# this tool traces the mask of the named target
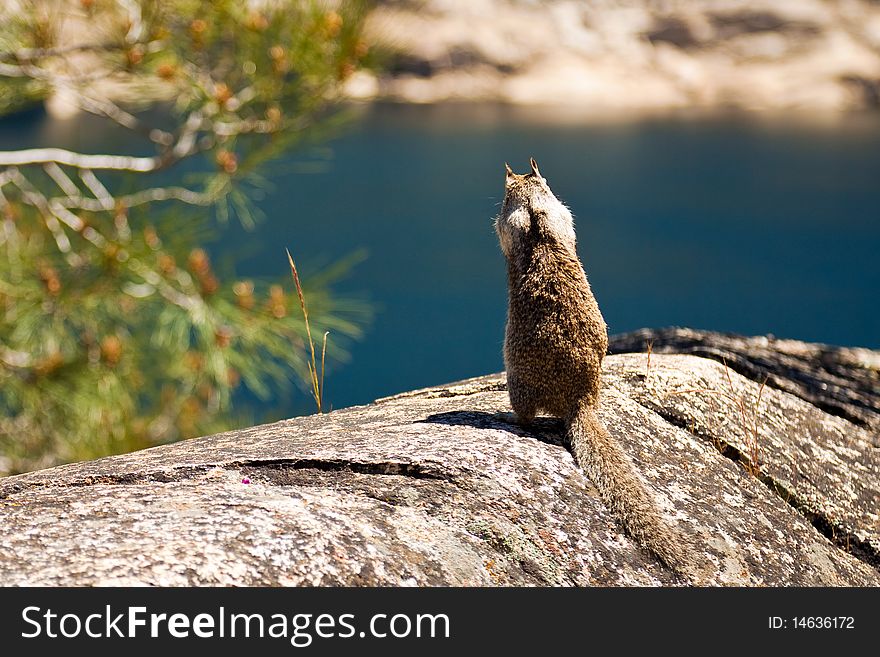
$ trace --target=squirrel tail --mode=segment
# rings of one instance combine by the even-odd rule
[[[568,429],[568,437],[576,460],[597,488],[604,503],[622,525],[626,533],[643,547],[654,553],[663,563],[679,576],[691,580],[694,569],[684,540],[664,521],[656,504],[636,472],[630,460],[616,441],[612,438],[592,407],[583,404],[570,422]]]

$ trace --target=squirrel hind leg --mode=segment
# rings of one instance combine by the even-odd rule
[[[531,425],[533,423],[536,416],[536,409],[532,408],[528,408],[518,407],[514,405],[513,408],[518,423],[525,426]]]
[[[524,394],[522,386],[509,386],[509,395],[512,408],[517,417],[519,424],[528,425],[532,423],[537,414],[537,404],[530,398],[528,394]]]

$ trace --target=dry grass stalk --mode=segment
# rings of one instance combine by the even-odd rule
[[[299,301],[303,314],[310,351],[310,360],[306,361],[309,370],[312,393],[319,414],[323,413],[323,395],[326,349],[329,332],[324,332],[321,356],[320,378],[317,369],[315,345],[312,337],[307,308],[298,272],[290,252],[286,250]]]

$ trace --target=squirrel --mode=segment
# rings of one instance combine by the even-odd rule
[[[508,268],[508,308],[504,352],[510,402],[519,422],[528,426],[540,411],[564,419],[567,438],[576,461],[596,486],[603,501],[631,537],[654,554],[676,574],[689,579],[694,566],[683,541],[662,518],[656,504],[622,448],[608,432],[596,413],[599,401],[601,366],[608,344],[606,325],[576,252],[576,241],[573,219],[569,209],[557,199],[542,176],[534,159],[530,159],[531,173],[516,175],[507,164],[504,200],[495,227]]]

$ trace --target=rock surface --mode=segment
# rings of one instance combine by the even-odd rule
[[[558,422],[546,418],[527,430],[511,422],[503,375],[492,375],[444,387],[407,393],[364,406],[211,436],[124,455],[0,479],[0,583],[7,585],[675,585],[674,577],[622,533],[562,444]],[[880,441],[876,432],[825,412],[792,394],[760,385],[705,357],[653,354],[617,354],[606,359],[601,415],[633,459],[669,520],[699,546],[715,585],[880,585]]]
[[[880,431],[880,353],[868,349],[840,347],[765,336],[750,337],[684,328],[644,329],[611,337],[609,353],[643,352],[650,342],[653,353],[673,353],[690,354],[714,359],[727,364],[730,368],[759,383],[765,381],[768,386],[789,392],[831,413],[845,418],[859,425]]]
[[[512,103],[574,105],[589,110],[653,110],[685,107],[771,109],[848,109],[880,106],[880,4],[867,0],[679,0],[671,2],[591,0],[385,0],[373,11],[368,24],[370,39],[389,54],[387,72],[377,80],[361,73],[351,84],[353,95],[421,102],[448,100],[498,100]]]

